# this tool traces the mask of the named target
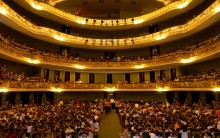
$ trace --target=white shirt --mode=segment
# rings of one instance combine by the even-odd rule
[[[27,133],[31,133],[32,131],[32,126],[27,126]]]
[[[110,99],[110,103],[114,103],[116,101],[113,99],[114,98]]]
[[[157,138],[157,136],[153,133],[149,133],[150,137],[151,138]]]
[[[188,133],[186,132],[182,132],[181,137],[182,138],[188,138]]]
[[[140,138],[140,136],[136,135],[134,136],[132,137],[134,138]]]
[[[137,102],[135,105],[135,108],[139,108],[139,104]]]

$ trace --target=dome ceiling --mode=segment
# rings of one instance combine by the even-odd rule
[[[45,0],[45,2],[57,8],[70,13],[79,15],[80,16],[92,18],[127,18],[137,16],[151,12],[164,6],[173,1],[171,0]]]

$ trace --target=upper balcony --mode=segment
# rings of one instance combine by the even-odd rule
[[[86,61],[82,61],[75,59],[70,59],[66,57],[61,57],[55,54],[51,54],[51,52],[47,53],[43,52],[42,51],[25,46],[15,43],[11,43],[10,40],[1,37],[2,41],[0,43],[0,51],[1,57],[18,62],[40,66],[47,68],[51,68],[71,70],[90,71],[97,71],[101,72],[110,71],[118,72],[135,71],[145,70],[169,67],[179,66],[191,63],[199,62],[219,57],[220,47],[220,35],[215,36],[206,41],[175,51],[169,52],[159,56],[155,56],[150,59],[139,60],[135,60],[120,62],[106,61],[108,62],[90,61],[91,60]]]
[[[77,47],[89,49],[127,49],[143,47],[155,45],[171,41],[185,37],[204,29],[214,23],[219,21],[220,19],[218,18],[220,9],[219,6],[220,1],[217,0],[203,12],[185,24],[172,27],[166,29],[156,33],[151,34],[138,37],[129,38],[121,39],[97,39],[80,37],[61,33],[52,29],[44,27],[38,26],[30,22],[18,14],[9,7],[3,2],[0,2],[1,6],[1,13],[0,15],[3,23],[19,31],[36,38],[46,41],[62,45]]]
[[[50,20],[65,24],[82,28],[85,28],[97,30],[121,30],[135,28],[146,26],[152,24],[159,22],[175,17],[188,11],[194,8],[203,2],[205,0],[181,0],[170,3],[152,12],[144,14],[139,16],[126,18],[110,19],[99,19],[82,17],[66,12],[46,3],[35,0],[14,0],[17,4],[29,11],[35,14]],[[111,5],[107,5],[108,7]]]

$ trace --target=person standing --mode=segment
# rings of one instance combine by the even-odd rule
[[[110,99],[111,107],[113,109],[115,109],[115,101],[113,97]]]

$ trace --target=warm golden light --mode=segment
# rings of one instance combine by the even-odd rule
[[[166,38],[166,35],[158,35],[157,37],[156,35],[156,40],[160,40]]]
[[[220,12],[220,6],[217,6],[215,9],[216,14],[218,12]]]
[[[137,65],[133,68],[137,69],[141,69],[145,67],[144,65]]]
[[[0,13],[4,15],[7,13],[6,9],[2,8],[0,8]]]
[[[180,4],[177,6],[179,10],[180,9],[184,8],[190,3],[188,1],[184,2],[186,3]]]
[[[57,7],[54,7],[55,4],[60,2],[61,1],[65,1],[63,0],[47,0],[49,5],[39,2],[36,3],[37,0],[23,0],[25,1],[30,4],[31,4],[32,7],[38,10],[42,10],[48,11],[53,14],[55,15],[59,15],[59,16],[69,20],[72,21],[76,22],[80,24],[85,24],[92,25],[96,24],[96,26],[98,22],[102,22],[102,20],[100,19],[98,19],[94,22],[89,22],[85,21],[86,19],[87,18],[76,16],[78,15],[69,14],[69,13],[56,8]],[[178,0],[178,2],[171,0],[155,0],[161,2],[165,5],[168,5],[156,10],[150,13],[146,14],[143,14],[147,16],[142,16],[137,17],[142,19],[140,20],[130,22],[122,25],[127,25],[143,23],[141,22],[145,21],[149,16],[149,19],[155,18],[166,13],[178,8],[180,9],[185,7],[194,0]],[[116,21],[120,19],[112,19],[114,20],[108,19],[110,20],[106,20],[106,26],[111,26],[113,25],[107,23],[113,21],[113,23],[117,23],[112,26],[116,25],[121,25],[121,23],[117,24],[119,23]],[[93,20],[92,18],[89,19]],[[101,24],[99,25],[104,25],[102,24]],[[129,18],[125,19],[126,20]],[[56,1],[55,3],[54,1]],[[142,20],[143,18],[143,21]],[[77,21],[78,20],[80,21]]]
[[[156,90],[159,92],[169,91],[168,90],[168,88],[157,88]]]
[[[42,6],[38,5],[34,4],[36,3],[31,3],[31,6],[36,9],[38,10],[42,10]]]
[[[113,88],[106,88],[105,91],[109,92],[113,92],[117,90],[115,87],[111,87]]]
[[[26,61],[29,63],[34,64],[39,64],[41,62],[38,60],[33,60],[29,58],[28,57]]]
[[[80,65],[75,65],[74,67],[78,69],[85,69],[85,67]]]
[[[60,41],[64,41],[65,39],[66,38],[56,35],[54,35],[54,38]]]
[[[192,57],[188,59],[181,59],[181,63],[190,63],[196,60],[194,59],[196,58]]]
[[[220,88],[214,88],[213,91],[216,92],[220,92]]]
[[[51,88],[51,91],[56,92],[62,92],[62,89],[60,88]]]
[[[82,24],[86,24],[86,21],[82,20],[77,20],[77,23]]]
[[[136,21],[135,19],[134,24],[139,24],[143,22],[143,20],[141,19],[137,20]]]
[[[0,92],[8,92],[8,89],[4,88],[0,88]]]

